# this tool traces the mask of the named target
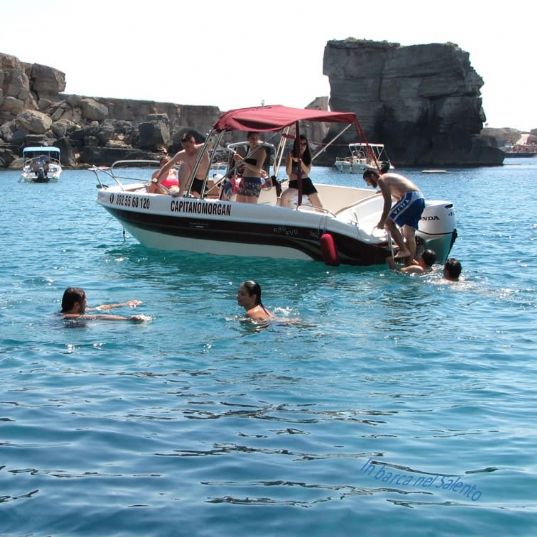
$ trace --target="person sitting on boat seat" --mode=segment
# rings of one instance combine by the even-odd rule
[[[288,155],[286,163],[286,169],[289,180],[288,190],[284,191],[280,199],[280,205],[284,207],[292,208],[296,197],[299,191],[299,179],[302,183],[302,192],[306,195],[313,206],[318,209],[322,209],[322,205],[317,190],[309,177],[311,170],[311,161],[312,163],[311,153],[308,141],[304,135],[300,135],[300,139],[295,139],[294,146],[291,154]]]
[[[444,279],[455,282],[459,281],[459,278],[462,271],[462,267],[461,262],[454,258],[449,258],[446,262],[444,266],[443,273]]]
[[[425,249],[418,261],[407,266],[399,267],[396,264],[393,256],[389,256],[386,261],[390,268],[399,272],[407,274],[417,274],[422,275],[431,272],[432,266],[436,261],[436,254],[433,250]]]
[[[172,167],[169,169],[167,175],[160,179],[158,177],[160,169],[170,161],[170,158],[167,154],[161,157],[159,164],[159,170],[154,171],[151,177],[151,181],[147,188],[148,193],[169,194],[172,187],[179,188],[179,184],[176,169]]]
[[[394,258],[409,258],[411,262],[416,254],[416,244],[415,235],[425,204],[424,198],[418,187],[406,177],[393,173],[382,173],[374,167],[363,172],[363,178],[367,184],[380,189],[384,199],[383,211],[377,227],[381,229],[386,229],[392,236],[399,247],[399,251]],[[392,208],[392,197],[398,200]],[[398,225],[403,229],[401,234]]]
[[[248,153],[243,157],[238,153],[234,153],[233,158],[237,164],[242,168],[242,176],[236,199],[239,202],[256,204],[258,200],[263,182],[262,177],[267,175],[263,167],[268,154],[265,149],[260,143],[260,137],[258,132],[249,132],[247,137],[249,145]]]
[[[143,303],[138,300],[130,300],[124,303],[110,304],[103,304],[96,307],[88,308],[86,294],[84,289],[70,287],[64,290],[61,306],[61,313],[64,319],[110,320],[128,320],[136,322],[142,322],[148,319],[143,315],[136,315],[128,317],[119,315],[105,314],[92,314],[88,315],[87,312],[96,310],[101,311],[122,307],[129,307],[134,308]]]
[[[199,152],[203,150],[205,144],[197,144],[193,133],[187,133],[182,137],[181,142],[183,149],[178,152],[158,171],[156,176],[157,180],[162,180],[162,177],[166,177],[169,170],[177,164],[181,164],[179,171],[179,196],[183,196],[189,185],[189,180],[198,159]],[[204,180],[207,175],[209,167],[209,158],[207,152],[204,152],[191,185],[190,190],[190,194],[195,197],[200,198],[203,193]]]

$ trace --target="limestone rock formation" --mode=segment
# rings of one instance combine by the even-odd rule
[[[330,107],[336,111],[352,111],[356,113],[370,142],[384,143],[391,158],[396,165],[415,166],[486,165],[502,163],[504,154],[479,135],[485,120],[480,92],[483,82],[470,64],[469,55],[454,44],[431,44],[402,47],[395,43],[348,39],[344,41],[328,41],[324,54],[324,74],[329,77],[331,89]],[[333,149],[329,154],[333,162],[337,153],[344,153],[340,145],[339,151]]]
[[[37,109],[37,102],[30,92],[29,79],[24,64],[17,59],[16,57],[0,53],[0,123],[14,119],[15,116],[26,109]]]
[[[180,138],[187,129],[202,135],[207,133],[220,114],[219,108],[212,106],[193,106],[126,99],[113,99],[65,94],[65,74],[54,68],[38,64],[23,63],[13,56],[0,53],[0,167],[8,166],[18,158],[23,147],[33,144],[61,145],[63,164],[71,166],[82,164],[108,165],[118,158],[157,158],[159,152],[165,149],[172,151],[178,147]]]
[[[29,133],[42,134],[49,130],[52,125],[52,119],[47,115],[41,112],[32,110],[26,110],[17,115],[16,121],[22,128],[27,130]]]

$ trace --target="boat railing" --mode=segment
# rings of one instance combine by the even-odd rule
[[[336,217],[336,214],[329,210],[329,209],[317,207],[307,204],[302,204],[300,205],[295,207],[296,210],[300,212],[320,213],[334,217]]]
[[[110,166],[93,166],[88,169],[95,174],[98,183],[97,188],[109,188],[108,184],[103,183],[102,177],[106,176],[113,180],[122,190],[128,190],[135,186],[139,187],[141,183],[146,184],[150,178],[146,175],[142,176],[141,170],[148,168],[158,169],[160,165],[159,161],[155,160],[148,160],[138,159],[136,160],[124,160],[116,161]]]
[[[61,165],[61,163],[59,159],[52,157],[46,156],[47,160],[43,160],[43,156],[38,156],[34,157],[29,157],[24,160],[23,165],[24,166],[30,165],[34,162],[41,161],[45,162],[49,164]]]

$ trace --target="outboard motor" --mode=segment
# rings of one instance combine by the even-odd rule
[[[47,176],[43,167],[39,167],[39,169],[35,172],[36,176],[35,182],[41,183],[49,181],[48,176]]]
[[[437,263],[444,263],[448,257],[457,236],[455,213],[452,202],[437,200],[427,200],[426,205],[421,217],[416,237],[423,240],[425,249],[432,249],[437,254]]]

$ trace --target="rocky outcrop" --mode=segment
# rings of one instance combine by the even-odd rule
[[[329,77],[331,89],[330,105],[332,110],[351,111],[356,112],[369,141],[384,143],[391,158],[396,165],[406,166],[490,165],[503,163],[503,153],[489,143],[488,139],[480,135],[485,120],[480,91],[483,81],[470,64],[469,55],[454,44],[433,44],[402,47],[395,43],[348,39],[344,41],[329,41],[325,47],[323,72]],[[330,159],[343,152],[340,142],[339,149],[331,149]]]
[[[73,166],[84,164],[109,165],[115,160],[129,158],[157,158],[163,150],[175,151],[179,146],[181,137],[185,131],[192,130],[198,137],[208,131],[220,114],[219,108],[212,106],[193,106],[126,99],[114,99],[65,94],[65,75],[61,71],[44,65],[23,63],[14,57],[0,53],[0,167],[16,162],[24,145],[60,145],[64,165]]]
[[[483,129],[482,135],[488,137],[493,145],[500,148],[511,145],[537,145],[537,130],[533,130],[529,132],[523,132],[519,130],[511,128],[492,128],[488,127]]]
[[[305,122],[303,130],[315,151],[322,147],[322,142],[327,136],[329,131],[329,127],[326,123],[312,122]],[[329,97],[316,97],[312,102],[305,107],[307,109],[327,111],[329,110]]]
[[[521,131],[511,128],[491,128],[487,127],[482,130],[482,135],[487,137],[491,140],[491,144],[499,148],[508,145],[516,144],[519,139],[521,135]]]
[[[29,79],[24,64],[19,61],[16,57],[4,54],[0,54],[0,124],[10,120],[23,111],[27,109],[37,109],[37,102],[30,92]]]

